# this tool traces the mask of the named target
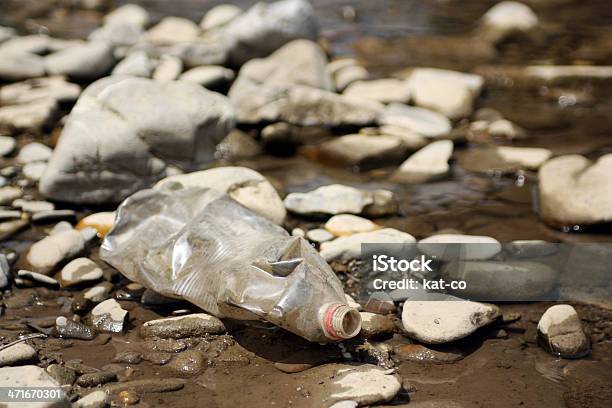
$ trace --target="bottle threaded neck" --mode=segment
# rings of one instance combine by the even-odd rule
[[[321,316],[321,326],[322,324],[324,334],[331,340],[340,340],[352,338],[358,334],[361,329],[361,317],[358,311],[344,304],[338,303],[323,305]]]

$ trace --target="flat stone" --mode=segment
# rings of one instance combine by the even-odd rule
[[[362,324],[360,334],[363,338],[368,339],[377,338],[391,335],[395,330],[395,325],[392,319],[387,315],[383,315],[366,312],[360,312]]]
[[[35,162],[26,164],[23,168],[23,173],[25,177],[31,180],[35,181],[39,181],[46,169],[47,165],[45,162]]]
[[[90,393],[83,397],[78,400],[72,404],[72,408],[103,408],[107,406],[108,399],[108,395],[103,390],[99,390]]]
[[[53,203],[45,201],[27,201],[23,199],[16,199],[12,204],[13,207],[18,208],[25,212],[34,213],[53,211],[55,207]]]
[[[393,347],[393,351],[395,358],[401,361],[408,361],[417,363],[446,364],[453,363],[462,360],[464,356],[459,349],[440,346],[431,346],[427,347],[420,344],[401,344]]]
[[[84,298],[93,302],[98,303],[108,298],[111,290],[112,290],[112,285],[102,283],[104,284],[97,285],[84,291],[83,294]]]
[[[233,128],[234,120],[232,108],[226,97],[206,90],[198,85],[182,81],[159,82],[141,78],[111,76],[95,82],[85,90],[70,113],[48,167],[39,183],[39,190],[43,195],[57,200],[75,203],[92,203],[117,202],[138,190],[146,188],[167,175],[168,161],[176,166],[188,168],[213,160],[216,144]]]
[[[369,73],[366,68],[357,63],[351,64],[342,67],[335,72],[333,77],[335,85],[335,89],[339,92],[343,92],[352,84],[359,82],[363,82],[367,81],[370,77]]]
[[[61,279],[63,287],[68,287],[85,283],[96,281],[102,278],[103,272],[101,268],[94,262],[87,258],[77,258],[68,263],[61,271]]]
[[[18,367],[6,367],[0,368],[0,387],[6,387],[15,388],[22,387],[31,389],[32,388],[43,387],[57,389],[59,385],[44,369],[33,365],[29,365]],[[57,408],[71,406],[66,396],[62,392],[62,397],[52,401],[44,402],[36,402],[28,403],[28,408]],[[18,408],[23,406],[23,403],[9,403],[4,405],[8,408]]]
[[[29,225],[28,220],[22,219],[17,220],[2,222],[0,224],[0,240],[4,240],[12,236],[23,229]]]
[[[401,104],[394,103],[388,105],[381,114],[379,121],[380,125],[389,125],[401,127],[411,130],[425,137],[432,138],[438,138],[447,135],[451,130],[451,123],[444,115],[427,109],[409,106]]]
[[[0,46],[0,78],[9,81],[16,81],[30,78],[41,77],[45,75],[44,59],[41,56],[22,51],[10,49],[5,45],[11,41],[7,41]]]
[[[221,4],[211,8],[204,16],[201,21],[200,24],[201,29],[205,31],[218,28],[226,25],[240,15],[244,11],[240,8],[231,4]]]
[[[555,227],[568,227],[576,225],[590,225],[612,221],[612,178],[608,175],[612,174],[612,153],[601,157],[595,163],[582,156],[576,155],[561,156],[550,160],[541,167],[539,173],[539,181],[540,215],[545,222]]]
[[[159,23],[148,30],[145,34],[144,39],[149,42],[157,44],[171,44],[184,42],[188,42],[194,40],[198,37],[200,30],[197,24],[188,19],[177,17],[164,17]]]
[[[377,131],[382,135],[386,135],[395,137],[399,139],[405,147],[407,149],[412,152],[416,151],[425,146],[429,143],[429,140],[423,136],[409,129],[399,126],[387,125],[385,126],[381,126]]]
[[[22,105],[12,105],[0,107],[0,125],[13,129],[22,130],[30,130],[38,132],[50,124],[57,112],[58,107],[55,101],[48,99],[43,99],[38,101]]]
[[[472,113],[474,101],[480,92],[483,84],[483,78],[477,75],[433,68],[416,68],[410,75],[408,82],[410,91],[413,99],[416,105],[425,108],[434,110],[443,114],[450,119],[458,119],[468,116]]]
[[[50,77],[32,79],[4,86],[0,90],[0,102],[4,105],[22,105],[46,99],[51,99],[59,103],[72,102],[76,101],[82,89],[79,85],[68,82],[61,76],[52,76]]]
[[[178,183],[186,187],[196,187],[209,188],[227,193],[231,197],[246,207],[277,224],[282,224],[286,214],[283,204],[278,194],[270,182],[258,172],[244,167],[235,167],[227,166],[191,173],[167,177],[156,184],[154,188],[159,189],[169,186],[173,183]]]
[[[326,242],[321,244],[320,254],[328,261],[335,260],[346,260],[359,259],[361,255],[361,243],[393,243],[414,244],[417,240],[410,234],[389,228],[383,228],[372,232],[358,233],[353,235],[340,237],[332,241]]]
[[[370,232],[381,228],[380,226],[365,218],[350,214],[341,214],[331,217],[325,224],[325,229],[335,236],[345,236],[352,235],[356,233]]]
[[[206,360],[204,354],[196,350],[188,350],[182,352],[175,356],[173,358],[167,366],[174,371],[180,376],[192,376],[200,373],[207,367],[205,366]]]
[[[429,256],[444,261],[450,261],[459,259],[466,260],[484,260],[492,258],[502,250],[501,242],[491,237],[459,234],[437,234],[421,240],[420,240],[417,246],[420,251]]]
[[[203,313],[160,319],[146,322],[140,329],[140,332],[143,337],[153,337],[179,339],[190,337],[201,337],[207,334],[220,334],[226,332],[224,324],[216,317]]]
[[[217,88],[231,83],[235,77],[235,73],[230,69],[220,66],[199,66],[189,70],[180,75],[179,80],[196,83],[204,87],[211,89]]]
[[[539,24],[538,17],[527,5],[513,1],[503,1],[490,8],[481,18],[481,26],[489,39],[496,41],[500,41],[512,34],[518,32],[528,32],[537,28]]]
[[[18,277],[41,283],[48,285],[59,285],[59,282],[53,278],[47,276],[40,273],[24,270],[19,270],[17,274]]]
[[[63,365],[57,364],[50,364],[45,370],[61,385],[71,385],[75,382],[76,378],[76,374],[74,370]]]
[[[560,246],[555,243],[551,243],[541,240],[516,240],[505,246],[505,250],[511,254],[513,258],[534,258],[545,257],[557,253]]]
[[[502,314],[497,306],[468,301],[445,295],[431,294],[431,300],[425,301],[406,301],[403,306],[402,317],[402,322],[405,330],[410,337],[427,344],[437,344],[451,342],[465,337],[471,334],[479,328],[491,323]]]
[[[118,23],[138,26],[142,28],[146,27],[149,23],[150,19],[149,13],[142,7],[135,4],[126,4],[117,8],[104,16],[104,22],[107,24]]]
[[[92,31],[87,38],[90,41],[111,43],[114,46],[116,51],[115,55],[118,56],[122,55],[129,47],[134,46],[142,39],[144,32],[143,28],[139,26],[126,23],[114,22],[112,23],[106,23],[102,26]]]
[[[49,236],[33,244],[30,248],[26,256],[28,262],[36,272],[42,273],[47,275],[53,271],[57,265],[66,260],[74,257],[84,250],[86,241],[79,231],[71,230],[65,230]]]
[[[373,214],[380,215],[386,213],[393,213],[396,209],[393,204],[394,201],[392,193],[385,190],[379,190],[371,191],[361,190],[348,186],[338,184],[334,184],[320,187],[307,193],[291,193],[285,198],[284,203],[285,207],[290,211],[297,214],[308,215],[315,215],[328,214],[333,215],[346,213],[353,214]]]
[[[349,85],[343,92],[343,94],[352,97],[363,98],[386,104],[391,103],[409,103],[411,95],[408,84],[405,80],[391,79],[378,79],[380,80],[362,81],[356,81]]]
[[[0,205],[6,205],[11,203],[15,200],[23,196],[23,192],[20,188],[8,186],[0,187]]]
[[[132,390],[140,394],[147,393],[158,393],[176,391],[181,389],[184,387],[185,381],[177,378],[165,378],[161,379],[143,379],[127,381],[119,383],[109,384],[102,387],[107,394],[116,394],[125,390]]]
[[[559,83],[568,82],[576,80],[584,80],[588,81],[608,79],[612,77],[612,66],[606,66],[572,65],[536,65],[525,67],[523,74],[550,83]]]
[[[16,146],[16,142],[14,138],[9,136],[4,136],[0,135],[0,156],[4,157],[9,155],[15,150]]]
[[[406,150],[401,140],[397,137],[384,135],[376,136],[366,136],[358,134],[351,134],[334,138],[319,145],[318,150],[322,159],[329,162],[354,166],[364,167],[401,160],[405,155]]]
[[[552,354],[564,358],[578,358],[583,357],[590,353],[590,342],[583,330],[580,318],[574,308],[569,305],[554,305],[547,309],[541,318],[538,324],[538,333],[542,341]]]
[[[79,377],[76,382],[79,386],[88,388],[93,387],[107,383],[112,382],[117,380],[117,375],[112,372],[101,371],[94,373],[84,374]]]
[[[528,261],[515,261],[493,262],[454,261],[444,266],[441,276],[446,280],[464,280],[468,286],[463,290],[449,290],[451,294],[476,300],[497,301],[517,301],[521,302],[528,301],[548,300],[558,285],[559,273],[546,264]]]
[[[4,221],[9,220],[17,220],[22,218],[22,213],[21,211],[13,210],[0,210],[0,220]]]
[[[101,77],[110,72],[115,62],[112,46],[108,42],[102,41],[92,41],[79,45],[73,46],[46,56],[44,62],[46,71],[52,75],[62,75],[81,80],[93,80]]]
[[[99,331],[116,333],[120,333],[124,330],[124,325],[127,319],[128,312],[121,308],[120,304],[115,299],[109,299],[100,303],[93,308],[91,312],[92,323]]]
[[[448,174],[450,170],[448,162],[453,153],[453,143],[448,140],[440,140],[431,143],[410,156],[397,170],[392,176],[394,180],[409,183],[423,183],[433,181],[442,178]]]
[[[0,367],[11,366],[18,366],[27,364],[38,360],[38,356],[36,350],[28,344],[21,342],[0,351]]]
[[[43,162],[48,161],[51,157],[53,150],[49,147],[40,143],[36,142],[31,142],[20,149],[20,150],[16,158],[17,162],[25,164],[36,162]]]
[[[36,223],[45,223],[56,222],[63,219],[72,219],[76,218],[76,212],[72,210],[50,210],[48,211],[41,211],[37,212],[32,215],[32,221]]]
[[[310,230],[306,233],[306,236],[310,241],[318,243],[326,242],[334,238],[334,235],[327,231],[327,230],[318,228],[320,229],[316,229]]]
[[[283,0],[272,3],[260,2],[232,20],[223,30],[223,35],[230,40],[230,62],[234,65],[240,65],[254,58],[263,57],[278,49],[290,41],[301,38],[315,41],[318,37],[318,26],[312,5],[307,0]]]

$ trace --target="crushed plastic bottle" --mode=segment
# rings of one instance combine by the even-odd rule
[[[312,341],[327,342],[351,338],[360,331],[361,323],[360,314],[348,305],[340,282],[328,264],[309,243],[300,237],[292,237],[285,230],[241,205],[222,192],[204,188],[185,188],[178,183],[159,190],[141,190],[125,200],[118,209],[114,227],[104,240],[101,250],[101,257],[130,279],[166,296],[185,299],[217,317],[241,320],[265,320]]]

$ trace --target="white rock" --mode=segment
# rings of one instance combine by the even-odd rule
[[[57,285],[58,281],[48,276],[35,272],[24,270],[19,270],[17,274],[18,277],[42,283],[49,285]]]
[[[67,287],[80,284],[99,280],[103,275],[102,269],[94,262],[87,258],[77,258],[68,263],[61,271],[61,277],[63,286]]]
[[[358,406],[358,402],[350,400],[345,400],[337,402],[330,406],[330,408],[355,408]]]
[[[526,148],[516,147],[500,146],[496,148],[496,153],[503,158],[505,162],[515,163],[527,169],[533,170],[537,169],[552,156],[552,152],[548,149],[542,148]]]
[[[84,229],[89,227],[93,228],[97,231],[99,236],[105,236],[110,230],[113,226],[115,218],[115,212],[101,212],[91,214],[81,219],[76,226],[76,229],[79,230]]]
[[[32,245],[29,250],[26,257],[29,264],[33,267],[35,271],[45,274],[49,274],[58,264],[67,259],[72,258],[84,250],[85,244],[85,240],[79,231],[71,230],[65,230],[46,237]]]
[[[512,122],[504,119],[500,119],[492,122],[488,124],[487,131],[490,136],[509,140],[522,139],[526,138],[526,134],[525,130],[521,128]]]
[[[439,297],[452,300],[406,301],[403,306],[402,317],[402,322],[405,330],[409,336],[423,343],[432,344],[448,343],[465,337],[482,327],[492,322],[501,314],[497,306],[462,300],[445,295]]]
[[[55,207],[53,203],[45,201],[30,201],[21,199],[17,199],[12,203],[12,207],[19,208],[23,211],[32,213],[36,213],[46,211],[51,211],[55,209]]]
[[[0,367],[20,365],[26,364],[33,361],[37,361],[38,357],[36,350],[28,344],[21,342],[0,351]]]
[[[310,241],[318,243],[326,242],[332,240],[334,237],[334,235],[324,229],[312,229],[314,230],[309,230],[306,234],[306,236]]]
[[[423,147],[429,143],[429,140],[423,136],[411,130],[404,127],[388,125],[379,128],[380,135],[387,135],[392,136],[398,138],[407,149],[411,151],[415,151]]]
[[[95,327],[100,331],[118,333],[122,332],[127,318],[128,312],[121,308],[120,304],[114,299],[107,299],[94,307],[91,312],[92,322]]]
[[[205,31],[221,27],[226,25],[240,15],[243,11],[238,7],[234,5],[230,4],[222,4],[214,7],[209,10],[202,19],[200,23],[200,27]]]
[[[188,19],[176,17],[164,17],[158,24],[151,28],[145,33],[144,38],[145,40],[155,44],[171,44],[184,42],[188,42],[194,40],[198,37],[200,30],[197,24]]]
[[[51,99],[58,102],[72,102],[76,100],[80,94],[81,88],[79,85],[67,82],[62,76],[53,76],[51,77],[32,79],[4,86],[0,90],[0,102],[4,105],[15,105],[26,104],[39,101],[42,99]]]
[[[468,116],[472,113],[474,101],[480,92],[483,84],[483,78],[478,75],[471,74],[467,74],[459,72],[432,68],[418,68],[411,72],[408,82],[410,91],[416,105],[422,107],[434,110],[443,114],[451,119],[457,119]]]
[[[220,66],[199,66],[189,70],[180,75],[179,80],[193,82],[210,89],[224,85],[234,80],[235,76],[234,72],[230,69]]]
[[[146,27],[149,23],[150,18],[148,12],[140,6],[135,4],[126,4],[114,10],[105,16],[104,19],[105,24],[124,24],[137,26],[141,28]]]
[[[457,234],[439,234],[420,240],[416,247],[423,253],[442,261],[463,260],[484,260],[492,258],[500,252],[502,248],[501,243],[494,238],[486,236],[481,236]]]
[[[98,303],[108,298],[112,287],[108,285],[101,284],[88,289],[85,291],[83,293],[84,298],[90,300],[95,303]]]
[[[92,41],[79,45],[73,46],[49,55],[45,57],[45,68],[48,73],[54,75],[63,75],[82,80],[93,80],[101,77],[110,72],[115,62],[112,46],[108,43],[103,41]]]
[[[360,214],[366,206],[371,205],[374,201],[372,195],[352,187],[336,184],[333,185],[323,186],[306,193],[292,193],[287,196],[284,201],[284,205],[288,210],[298,214],[336,214],[347,213]]]
[[[415,132],[425,137],[435,138],[447,135],[451,130],[451,122],[442,114],[421,108],[413,107],[401,104],[390,104],[384,110],[381,115],[379,122],[383,125],[391,125],[406,128]]]
[[[348,87],[352,84],[358,82],[363,82],[368,80],[370,76],[368,71],[362,66],[358,64],[353,65],[349,65],[338,70],[335,74],[333,78],[334,79],[335,89],[339,92],[343,92]]]
[[[378,79],[380,80],[362,81],[356,81],[349,85],[343,92],[347,96],[369,99],[382,103],[391,103],[395,102],[400,103],[408,103],[410,99],[410,90],[407,82],[403,80],[393,79]]]
[[[0,387],[15,388],[23,387],[29,389],[41,387],[47,388],[58,389],[60,386],[57,381],[52,378],[43,368],[32,365],[17,367],[8,367],[0,368]],[[62,392],[62,397],[52,401],[44,402],[27,402],[28,408],[66,408],[70,406],[70,403],[65,395]],[[24,408],[24,402],[10,402],[3,405],[7,408]]]
[[[558,355],[564,358],[577,358],[582,357],[589,353],[590,349],[590,343],[582,328],[581,321],[575,309],[569,305],[554,305],[547,309],[541,318],[538,324],[538,331],[543,341],[553,354]]]
[[[0,43],[2,43],[12,38],[16,35],[16,31],[15,29],[10,27],[0,26]]]
[[[431,143],[418,151],[412,155],[403,163],[400,166],[393,176],[394,180],[411,183],[423,183],[439,179],[447,175],[450,170],[448,162],[453,153],[453,143],[448,140],[440,140]]]
[[[326,242],[321,244],[320,253],[327,261],[336,260],[341,260],[345,261],[360,258],[361,254],[361,244],[366,243],[393,243],[414,244],[416,241],[412,235],[390,228],[385,228],[370,232],[359,233],[348,236],[343,236],[332,241]]]
[[[612,167],[612,154],[608,154],[601,157],[594,163],[582,156],[576,155],[561,156],[548,161],[539,169],[539,180],[540,214],[544,221],[551,225],[559,227],[579,225],[588,225],[612,221]]]
[[[136,51],[132,52],[116,65],[112,72],[113,75],[126,75],[150,78],[152,74],[155,64],[148,56],[145,51]]]
[[[11,203],[23,196],[23,191],[16,187],[8,186],[0,187],[0,205],[6,205]]]
[[[81,398],[72,404],[72,408],[105,408],[107,405],[108,397],[107,393],[103,390],[97,390],[99,391],[94,391]]]
[[[189,168],[213,160],[216,145],[234,127],[234,116],[231,104],[225,96],[208,91],[197,85],[182,81],[162,82],[141,78],[110,76],[94,83],[84,91],[68,118],[46,172],[40,181],[39,190],[43,195],[58,200],[80,203],[118,202],[135,191],[147,187],[166,176],[167,161],[175,165]]]
[[[41,131],[43,127],[47,126],[55,116],[58,110],[57,103],[49,98],[30,103],[21,105],[11,105],[0,107],[0,125],[6,127],[16,129],[26,129],[36,131]]]
[[[357,233],[370,232],[381,228],[380,226],[365,218],[350,214],[340,214],[332,217],[325,223],[325,229],[336,236],[343,236],[352,235]]]
[[[367,406],[391,400],[397,395],[401,388],[401,384],[397,376],[393,375],[393,371],[387,370],[368,364],[357,366],[339,366],[332,378],[331,383],[325,386],[328,393],[327,402],[336,402],[348,400],[355,401],[358,405]]]
[[[284,0],[271,3],[258,3],[231,21],[223,30],[223,35],[228,37],[231,41],[230,57],[233,65],[240,65],[251,59],[268,55],[290,41],[301,38],[315,40],[318,36],[318,30],[314,11],[310,3],[306,0]]]
[[[8,41],[0,45],[0,79],[11,81],[21,80],[30,78],[41,77],[45,75],[44,58],[38,55],[29,53],[24,51],[14,50],[9,49],[5,45],[11,41]]]
[[[0,135],[0,156],[4,157],[10,154],[14,151],[16,146],[16,142],[14,138],[9,136],[4,136]]]
[[[277,224],[282,224],[286,214],[283,204],[277,192],[267,179],[256,171],[243,167],[228,167],[215,168],[203,171],[167,177],[159,182],[154,187],[158,189],[175,182],[187,187],[191,186],[209,188],[225,192],[241,204]]]
[[[595,80],[608,79],[612,77],[612,66],[598,66],[576,65],[559,66],[557,65],[536,65],[534,66],[529,66],[525,68],[525,75],[535,78],[543,80],[547,82],[562,82],[577,79]]]
[[[334,138],[319,145],[318,148],[322,155],[331,162],[344,164],[352,166],[367,166],[371,163],[387,163],[404,157],[406,150],[401,139],[393,136],[382,135],[378,136],[369,136],[358,134],[351,134]]]
[[[160,59],[158,64],[153,73],[152,78],[158,81],[172,81],[177,79],[180,75],[183,69],[183,65],[182,60],[174,56],[168,55],[163,55]]]
[[[538,27],[539,22],[538,18],[532,10],[524,4],[513,1],[504,1],[496,4],[482,16],[481,23],[488,34],[494,41],[498,41],[515,32],[527,32]]]
[[[291,231],[291,235],[293,236],[304,237],[306,236],[306,232],[303,229],[299,228],[295,228]]]
[[[25,177],[31,180],[36,181],[40,180],[47,166],[46,162],[35,162],[26,164],[23,168],[23,173]]]
[[[133,46],[140,41],[144,33],[143,28],[137,25],[120,22],[113,22],[111,23],[107,23],[91,32],[87,39],[90,41],[100,41],[112,44],[117,50],[116,56],[121,56],[128,48]]]

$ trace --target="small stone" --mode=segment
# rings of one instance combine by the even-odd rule
[[[0,100],[5,105],[24,105],[46,99],[50,99],[60,103],[75,102],[81,92],[81,88],[79,85],[67,82],[64,78],[60,76],[55,77],[37,78],[5,86],[0,91]]]
[[[432,143],[419,150],[411,156],[403,163],[393,175],[393,179],[401,182],[414,183],[424,183],[440,179],[447,175],[450,170],[448,162],[453,153],[453,143],[448,140],[441,140]]]
[[[108,372],[102,371],[100,372],[90,373],[81,375],[76,382],[79,386],[84,387],[93,387],[110,382],[117,381],[117,375],[112,372]]]
[[[328,262],[332,260],[346,260],[359,259],[361,256],[361,243],[393,243],[414,244],[416,241],[412,235],[390,228],[384,228],[372,232],[358,233],[353,235],[340,237],[332,241],[321,243],[320,253]]]
[[[192,337],[201,337],[208,333],[213,334],[219,334],[224,333],[226,329],[222,322],[217,317],[202,313],[188,315],[154,320],[144,323],[140,330],[142,337],[154,337],[178,339]]]
[[[164,365],[168,363],[171,359],[173,355],[171,353],[157,352],[150,352],[143,354],[143,359],[155,365]]]
[[[109,299],[100,303],[92,309],[91,313],[92,323],[99,331],[117,333],[121,333],[124,328],[128,313],[126,310],[122,309],[119,303],[113,299]]]
[[[569,305],[554,305],[547,309],[541,318],[538,324],[538,333],[542,341],[552,354],[564,358],[580,358],[585,356],[590,353],[590,342],[583,330],[579,316],[573,307]]]
[[[105,24],[121,23],[122,24],[134,25],[143,28],[149,24],[150,17],[148,12],[141,6],[134,4],[125,4],[104,16],[104,20]]]
[[[24,388],[28,389],[43,388],[56,389],[60,386],[43,368],[31,365],[16,367],[6,367],[0,368],[0,387],[4,387],[13,389],[18,388]],[[40,402],[35,405],[39,408],[45,408],[66,407],[70,405],[66,395],[62,393],[61,397],[48,402]],[[10,403],[10,407],[21,407],[24,403],[18,403],[14,404]],[[25,403],[30,407],[32,404]]]
[[[93,302],[98,303],[108,298],[111,290],[112,290],[112,285],[105,283],[98,285],[84,291],[83,294],[84,298]]]
[[[539,191],[540,215],[545,222],[553,226],[562,227],[570,227],[575,225],[584,226],[612,221],[612,178],[608,175],[612,174],[612,154],[608,154],[601,157],[594,163],[582,156],[576,155],[561,156],[548,161],[539,169]]]
[[[9,220],[17,220],[22,218],[22,213],[21,211],[13,210],[0,210],[0,220],[4,221]]]
[[[448,343],[468,336],[479,328],[491,323],[501,314],[497,306],[468,301],[446,295],[431,293],[428,301],[408,301],[404,303],[402,314],[402,322],[405,330],[409,336],[423,343],[432,344]]]
[[[532,258],[545,257],[557,253],[559,249],[559,244],[546,242],[541,240],[516,240],[505,246],[505,250],[511,254],[513,258]]]
[[[335,236],[346,236],[358,233],[369,232],[377,230],[381,228],[380,226],[365,218],[350,214],[340,214],[332,217],[325,223],[325,229]]]
[[[370,76],[366,68],[356,63],[357,64],[348,65],[336,71],[333,76],[336,90],[340,92],[344,91],[352,84],[359,82],[364,82],[368,80]]]
[[[235,77],[235,73],[230,69],[220,66],[199,66],[189,70],[180,75],[179,80],[193,82],[209,89],[215,89],[226,85],[232,82]]]
[[[119,393],[117,399],[120,404],[125,406],[134,405],[139,402],[140,398],[138,394],[135,392],[131,390],[124,390],[120,392]]]
[[[38,361],[38,357],[37,353],[35,349],[29,345],[25,343],[18,343],[14,345],[0,351],[0,367],[11,366],[19,366]]]
[[[87,258],[77,258],[70,262],[62,269],[61,274],[62,286],[68,287],[99,280],[103,275],[102,269],[94,262]]]
[[[330,408],[354,408],[358,407],[358,402],[350,400],[343,400],[345,401],[341,401],[337,402],[330,406]]]
[[[362,167],[368,167],[400,160],[405,156],[405,149],[403,143],[398,137],[382,135],[376,136],[366,136],[358,134],[351,134],[334,138],[319,145],[318,149],[323,160],[333,163]]]
[[[444,261],[450,261],[459,259],[466,260],[484,260],[492,258],[499,253],[502,249],[501,243],[493,237],[457,234],[437,234],[419,241],[417,246],[420,251],[429,256]]]
[[[141,362],[142,360],[142,356],[140,353],[133,351],[124,351],[126,352],[121,352],[116,355],[113,359],[112,362],[118,363],[133,364],[137,364]]]
[[[80,230],[90,227],[95,229],[98,233],[98,235],[102,238],[108,233],[113,226],[115,218],[115,212],[101,212],[89,215],[81,219],[76,225],[75,229]]]
[[[4,187],[0,187],[0,205],[6,205],[11,203],[23,196],[23,191],[19,188],[8,186]]]
[[[46,201],[29,201],[21,199],[16,199],[18,200],[13,201],[12,206],[16,208],[20,208],[22,210],[26,212],[34,213],[43,212],[53,211],[55,207],[54,204]]]
[[[48,161],[52,154],[53,150],[47,146],[37,142],[31,142],[20,149],[19,153],[16,158],[17,162],[24,164],[36,162],[41,162]]]
[[[194,350],[188,350],[180,353],[173,358],[167,366],[182,376],[192,376],[200,373],[205,368],[206,358],[201,352]]]
[[[423,108],[413,107],[401,104],[394,103],[387,106],[382,113],[379,119],[381,125],[395,126],[405,128],[413,131],[425,137],[432,138],[438,138],[447,135],[451,130],[451,123],[444,115]]]
[[[184,18],[174,17],[165,17],[156,25],[148,30],[145,34],[144,38],[149,42],[157,44],[174,44],[184,42],[189,42],[195,40],[199,34],[199,27],[192,21]]]
[[[108,396],[103,390],[99,390],[90,393],[73,403],[72,408],[105,408],[107,405]]]
[[[202,30],[206,31],[224,26],[241,14],[242,14],[243,10],[236,6],[231,4],[221,4],[211,8],[202,19],[200,23]]]
[[[22,219],[18,220],[14,220],[0,223],[0,240],[5,240],[23,229],[29,225],[29,221]]]
[[[368,99],[383,103],[408,103],[411,95],[408,83],[404,80],[392,79],[378,79],[380,80],[362,81],[356,81],[349,85],[342,93],[347,96]]]
[[[486,36],[491,40],[497,42],[506,38],[510,35],[517,32],[526,33],[537,28],[539,24],[538,18],[532,10],[527,5],[513,1],[504,1],[494,5],[481,17],[481,26]]]
[[[58,281],[48,276],[44,275],[40,273],[24,270],[19,270],[17,274],[20,278],[23,278],[28,280],[37,282],[52,286],[59,285]]]
[[[236,129],[230,132],[217,146],[215,156],[218,159],[228,161],[235,161],[252,158],[258,156],[263,151],[259,144],[253,137],[246,133]]]
[[[328,241],[333,239],[334,235],[324,229],[314,229],[312,230],[311,230],[306,233],[306,237],[311,241],[316,243],[320,243]]]
[[[174,56],[168,55],[163,55],[160,59],[158,64],[153,73],[152,78],[157,81],[171,81],[177,79],[181,73],[183,69],[183,65],[182,60]]]
[[[63,338],[71,338],[83,340],[91,340],[95,338],[95,332],[89,327],[79,322],[74,321],[67,318],[63,316],[59,316],[56,320],[55,328],[58,335]]]
[[[9,136],[4,136],[0,135],[0,156],[4,157],[9,155],[10,154],[15,150],[16,146],[16,142],[14,138]]]
[[[47,166],[47,164],[43,162],[37,162],[35,163],[30,163],[26,164],[23,168],[23,173],[25,177],[29,179],[34,181],[38,181],[42,176]]]
[[[394,347],[393,351],[396,358],[401,361],[409,361],[419,363],[447,364],[456,362],[465,358],[459,349],[437,346],[431,346],[427,347],[419,344],[402,344]]]
[[[498,138],[503,139],[510,141],[526,138],[526,131],[514,124],[514,123],[504,119],[499,119],[492,122],[488,124],[487,130],[489,135],[494,138]]]
[[[115,62],[112,45],[105,41],[93,41],[73,46],[51,54],[45,57],[45,68],[47,72],[53,75],[62,75],[81,80],[93,80],[101,77],[110,72]]]
[[[382,135],[386,135],[395,137],[399,139],[408,151],[413,152],[425,146],[429,143],[429,140],[421,135],[411,130],[404,127],[389,125],[383,126],[378,129],[378,133]]]
[[[74,370],[63,365],[57,364],[50,364],[45,370],[61,385],[71,385],[75,382],[76,378],[76,374]]]
[[[72,219],[76,218],[76,212],[72,210],[53,210],[49,211],[41,211],[37,212],[32,215],[32,221],[35,223],[39,223],[43,224],[45,223],[56,222],[57,220],[68,219]]]
[[[56,266],[65,260],[72,258],[84,250],[85,244],[85,240],[79,231],[71,230],[65,230],[54,234],[42,239],[31,246],[26,256],[27,261],[34,269],[37,272],[48,274],[53,271]]]
[[[363,338],[368,339],[377,338],[391,335],[395,330],[395,325],[393,321],[389,316],[365,312],[360,312],[362,324],[360,334]]]
[[[126,75],[150,78],[155,67],[154,63],[144,51],[134,51],[129,54],[121,61],[116,65],[112,72],[113,75]]]

